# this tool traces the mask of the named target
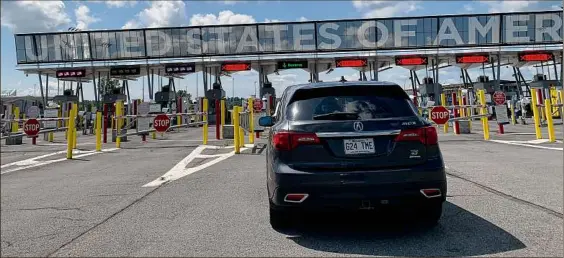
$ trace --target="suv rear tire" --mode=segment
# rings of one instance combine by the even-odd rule
[[[433,203],[425,207],[421,210],[421,216],[420,218],[422,223],[429,226],[434,226],[439,223],[438,222],[442,215],[443,205],[442,201],[438,203]]]
[[[293,218],[291,213],[283,208],[277,207],[274,204],[270,203],[269,205],[269,209],[270,223],[273,229],[277,230],[277,231],[289,229],[292,225],[292,220]]]

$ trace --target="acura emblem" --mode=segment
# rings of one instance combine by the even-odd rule
[[[362,122],[354,122],[353,127],[355,131],[363,131],[363,126]]]

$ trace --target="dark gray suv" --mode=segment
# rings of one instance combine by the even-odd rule
[[[443,159],[439,148],[436,128],[419,116],[416,108],[403,89],[394,83],[384,82],[324,82],[290,86],[283,93],[273,116],[260,117],[259,122],[261,126],[270,127],[266,157],[267,184],[270,206],[270,222],[274,229],[282,229],[291,226],[295,214],[302,211],[375,209],[395,207],[406,208],[425,222],[436,224],[442,213],[442,205],[446,198],[447,186]]]

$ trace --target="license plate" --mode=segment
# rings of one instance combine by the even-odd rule
[[[360,154],[374,154],[375,152],[375,148],[373,139],[369,138],[367,139],[345,139],[344,142],[344,148],[345,154],[349,155]]]

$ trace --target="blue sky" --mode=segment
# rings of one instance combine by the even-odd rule
[[[252,22],[313,20],[379,17],[416,16],[449,14],[549,10],[561,7],[561,1],[445,1],[395,1],[365,2],[343,1],[163,1],[156,2],[144,1],[32,1],[22,2],[2,1],[1,60],[2,64],[1,75],[1,89],[17,89],[20,95],[33,94],[34,84],[38,84],[37,76],[25,77],[22,72],[16,70],[16,59],[13,33],[18,32],[48,32],[65,30],[69,27],[79,27],[83,29],[119,29],[123,27],[170,26],[197,24],[240,23]],[[293,70],[284,72],[270,79],[279,93],[285,86],[307,81],[308,77],[306,72]],[[255,73],[235,74],[235,95],[246,96],[254,93],[254,81],[259,80]],[[408,74],[407,70],[400,68],[394,68],[381,73],[381,79],[395,82],[401,85],[406,85]],[[353,79],[357,76],[353,70],[339,69],[329,75],[321,74],[321,80],[332,80],[341,76]],[[175,83],[196,96],[196,75],[192,75]],[[459,74],[454,70],[443,69],[440,83],[451,83],[458,82]],[[141,98],[141,81],[130,83],[131,94],[133,98]],[[223,80],[228,97],[233,95],[231,79],[227,78]],[[85,98],[93,98],[92,89],[90,85],[85,85]],[[57,92],[56,80],[50,79],[51,92]],[[202,96],[202,89],[197,92]],[[508,71],[501,74],[509,75]],[[526,77],[531,75],[526,71]],[[35,94],[40,94],[38,89]]]

